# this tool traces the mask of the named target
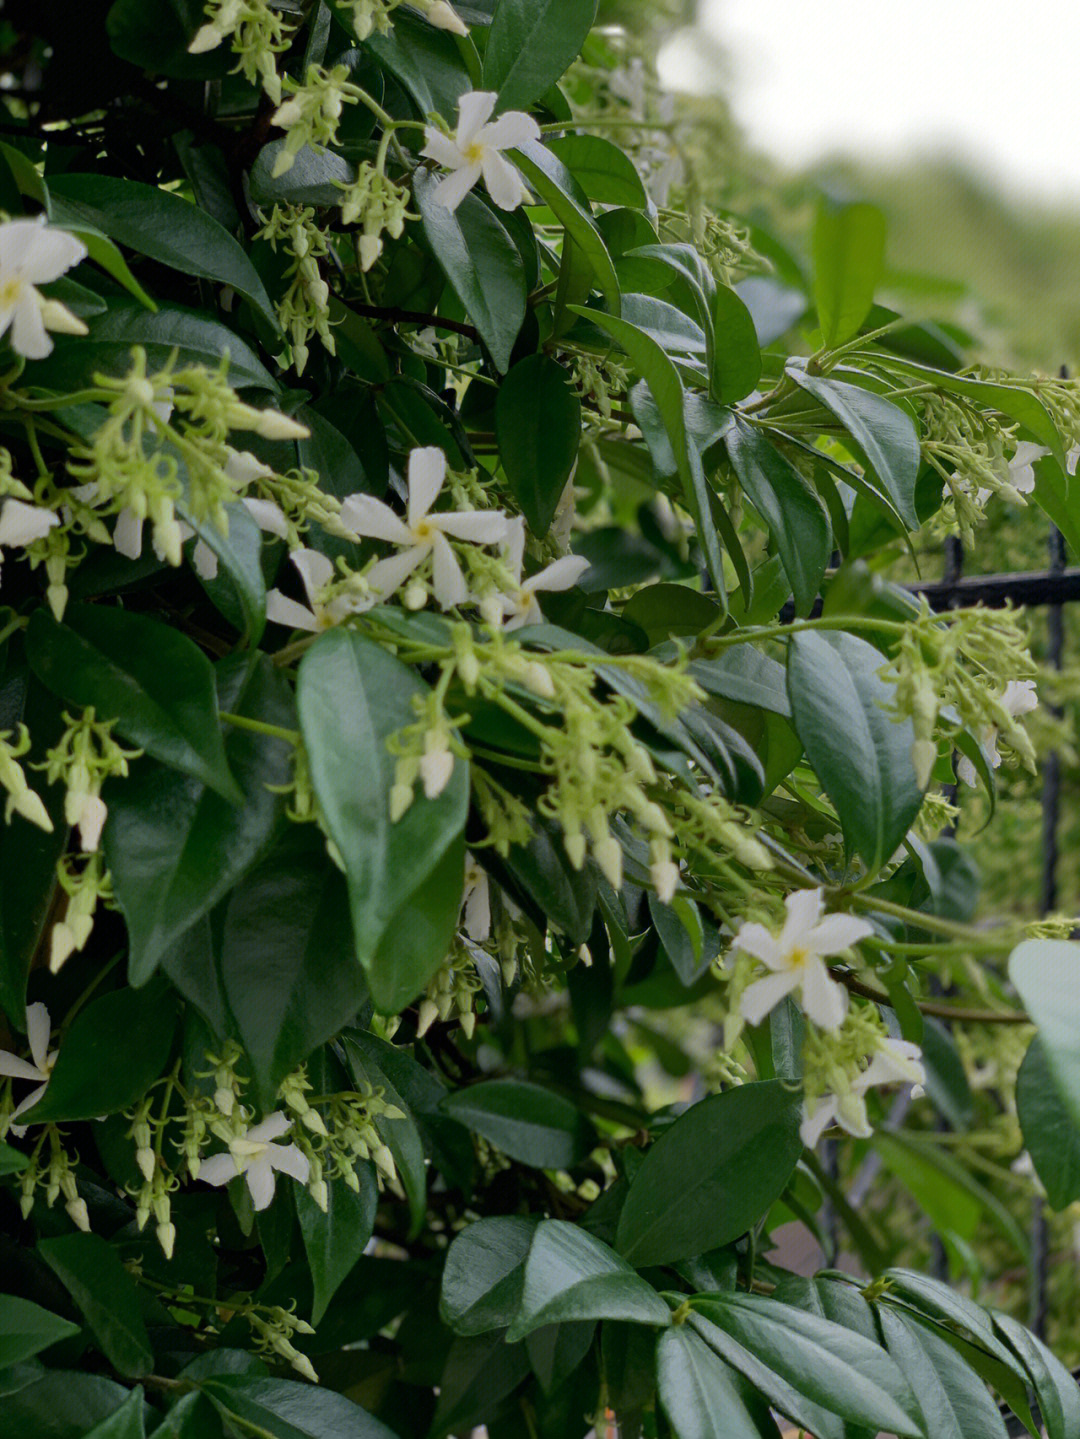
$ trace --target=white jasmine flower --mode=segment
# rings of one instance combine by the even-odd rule
[[[854,1078],[846,1095],[829,1093],[805,1104],[800,1136],[807,1147],[815,1147],[824,1130],[836,1123],[854,1137],[869,1138],[873,1131],[866,1112],[865,1095],[870,1088],[883,1085],[904,1084],[913,1086],[913,1095],[920,1095],[926,1078],[920,1047],[915,1043],[883,1037],[869,1065]]]
[[[317,632],[333,627],[350,615],[370,607],[376,601],[343,594],[336,596],[326,604],[318,598],[334,578],[334,565],[325,555],[311,549],[301,548],[291,552],[289,557],[299,574],[309,603],[309,608],[289,598],[276,588],[267,593],[266,616],[271,621],[291,628]]]
[[[492,201],[502,210],[513,210],[526,200],[528,192],[517,169],[503,157],[502,151],[540,138],[540,127],[531,116],[519,111],[508,111],[489,123],[497,98],[496,92],[473,91],[463,95],[459,101],[457,130],[451,138],[432,126],[426,127],[421,155],[432,159],[453,172],[439,183],[435,194],[438,202],[453,212],[482,176]]]
[[[4,548],[22,548],[47,535],[50,529],[61,522],[59,516],[46,508],[9,497],[0,506],[0,561],[2,561]]]
[[[556,560],[528,578],[522,580],[525,540],[525,521],[519,517],[510,523],[510,532],[504,548],[505,561],[514,578],[514,587],[510,592],[496,597],[502,612],[505,629],[512,630],[522,626],[541,622],[543,617],[537,598],[537,591],[564,591],[572,587],[591,564],[585,557],[568,555]]]
[[[284,1113],[276,1112],[230,1141],[228,1153],[211,1156],[202,1162],[198,1178],[214,1186],[222,1186],[243,1174],[256,1212],[266,1209],[273,1199],[275,1186],[275,1170],[287,1174],[301,1184],[308,1183],[310,1168],[308,1159],[297,1146],[273,1143],[291,1129],[291,1121]]]
[[[1015,490],[1022,494],[1032,493],[1035,486],[1034,462],[1050,453],[1046,448],[1033,442],[1021,441],[1016,446],[1015,452],[1009,462],[1009,482]]]
[[[51,1021],[47,1007],[38,1001],[26,1008],[27,1037],[32,1057],[31,1061],[24,1060],[7,1051],[0,1051],[0,1076],[35,1081],[36,1087],[17,1104],[10,1117],[12,1121],[35,1105],[45,1094],[58,1053],[48,1049],[51,1035]],[[19,1138],[26,1133],[27,1126],[18,1126],[13,1121],[10,1125],[10,1133]]]
[[[1039,703],[1036,688],[1036,682],[1032,680],[1011,680],[1007,684],[1000,700],[1001,705],[1010,717],[1016,719],[1036,709]],[[990,724],[982,734],[981,744],[991,769],[997,769],[1001,763],[1001,756],[997,748],[998,728]],[[978,781],[977,772],[973,763],[967,756],[959,756],[956,765],[957,776],[963,783],[976,788]]]
[[[490,938],[491,928],[490,886],[486,871],[480,866],[472,855],[466,853],[465,884],[463,899],[463,927],[466,934],[475,942],[482,942]]]
[[[358,536],[386,541],[400,548],[402,553],[377,563],[365,578],[380,600],[390,598],[430,554],[433,561],[433,586],[436,599],[444,610],[465,603],[469,597],[468,588],[447,536],[472,543],[491,544],[502,542],[507,533],[507,520],[501,511],[456,511],[429,513],[445,482],[447,464],[444,452],[435,446],[413,450],[409,456],[407,517],[403,520],[385,503],[361,492],[348,497],[341,506],[341,522]]]
[[[42,296],[36,287],[56,280],[87,256],[86,246],[74,236],[36,219],[19,219],[0,223],[0,336],[11,329],[11,343],[16,352],[29,359],[45,358],[53,348],[47,330],[86,335],[87,326],[59,302]]]
[[[743,1018],[752,1025],[758,1025],[780,1000],[798,990],[805,1015],[821,1029],[837,1030],[846,1015],[848,998],[845,990],[831,978],[822,956],[836,955],[873,932],[870,923],[848,915],[824,915],[824,893],[818,889],[795,891],[786,898],[787,917],[779,936],[772,935],[761,923],[744,923],[736,936],[732,948],[751,954],[773,972],[751,984],[742,995],[740,1007]]]

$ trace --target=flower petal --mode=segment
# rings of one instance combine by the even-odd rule
[[[446,455],[442,449],[432,446],[415,449],[410,453],[407,468],[408,496],[408,525],[414,529],[418,522],[428,514],[445,481],[447,465]]]
[[[245,1170],[245,1178],[252,1200],[254,1209],[258,1212],[266,1209],[274,1198],[275,1181],[274,1174],[268,1153],[263,1153],[256,1157]]]
[[[477,162],[465,166],[442,179],[436,186],[433,197],[434,202],[453,212],[480,179],[482,172],[481,164]]]
[[[45,327],[36,291],[31,286],[26,286],[15,305],[12,329],[12,347],[27,359],[42,359],[52,352],[53,343]]]
[[[590,566],[590,561],[584,557],[573,555],[560,558],[550,564],[524,582],[523,588],[527,591],[562,591],[571,588]]]
[[[88,252],[82,241],[62,229],[46,225],[37,227],[37,234],[24,254],[20,267],[25,278],[35,285],[48,283],[59,278],[68,270],[85,258]],[[12,223],[34,223],[17,221]]]
[[[538,141],[541,137],[540,127],[533,117],[522,111],[507,111],[485,126],[477,138],[483,144],[498,150],[520,146],[531,141]]]
[[[13,1121],[22,1114],[32,1109],[45,1093],[48,1087],[48,1079],[25,1096],[12,1112],[10,1118]],[[14,1124],[11,1132],[15,1132]]]
[[[398,545],[413,544],[413,536],[405,523],[388,505],[372,496],[357,492],[343,501],[339,517],[345,526],[359,536],[386,541]]]
[[[225,1185],[238,1176],[240,1171],[233,1156],[228,1153],[214,1155],[202,1160],[198,1175],[199,1179],[215,1187]]]
[[[421,156],[435,160],[439,164],[451,170],[458,170],[468,163],[459,146],[451,139],[435,128],[430,126],[425,129],[424,136],[425,143],[420,152]]]
[[[834,1095],[826,1095],[819,1098],[811,1112],[808,1105],[804,1105],[802,1122],[800,1126],[800,1137],[805,1147],[812,1148],[816,1146],[825,1130],[836,1122],[837,1110],[837,1102]]]
[[[227,478],[236,485],[245,486],[251,484],[257,479],[273,475],[273,469],[249,451],[238,451],[228,446],[228,457],[223,467],[223,471]]]
[[[59,517],[51,510],[13,498],[7,498],[0,508],[0,546],[25,546],[45,536],[51,528],[60,522]]]
[[[845,914],[831,914],[823,917],[804,939],[803,948],[812,953],[820,955],[833,955],[845,950],[873,933],[873,926],[864,920]]]
[[[51,1021],[48,1009],[43,1002],[35,1002],[26,1008],[26,1029],[29,1046],[35,1063],[41,1073],[46,1072],[49,1042],[51,1035]]]
[[[809,1019],[821,1029],[833,1031],[839,1028],[847,1012],[848,1002],[847,991],[832,979],[823,961],[815,955],[809,955],[801,968],[802,1008]]]
[[[519,516],[509,522],[507,535],[503,543],[503,557],[515,580],[520,584],[523,566],[526,532],[524,518]]]
[[[768,968],[778,971],[786,969],[785,956],[776,939],[765,926],[755,922],[747,922],[740,927],[732,944],[732,950],[745,952],[764,963]]]
[[[444,610],[466,603],[469,594],[467,585],[458,562],[447,540],[440,532],[436,532],[433,545],[433,587],[437,601]]]
[[[265,532],[271,533],[282,539],[288,539],[289,527],[284,514],[278,505],[272,500],[250,497],[245,497],[240,501],[254,520],[258,527]]]
[[[41,1081],[42,1073],[40,1069],[26,1060],[22,1059],[7,1051],[0,1051],[0,1076],[22,1079]]]
[[[441,513],[430,517],[430,523],[444,533],[465,541],[482,544],[498,544],[506,537],[508,526],[507,517],[500,511],[467,511]]]
[[[314,612],[288,597],[276,588],[268,592],[266,598],[266,616],[269,621],[293,629],[316,632],[321,628]]]
[[[278,1145],[270,1146],[265,1156],[273,1168],[288,1175],[302,1184],[306,1184],[310,1175],[310,1167],[309,1160],[296,1145]]]
[[[496,205],[504,211],[513,211],[528,198],[528,192],[518,170],[495,149],[487,149],[484,154],[482,162],[482,172],[489,195]]]
[[[784,952],[802,946],[809,932],[821,918],[824,908],[824,892],[820,889],[794,890],[784,899],[787,915],[778,942]]]
[[[426,557],[430,550],[430,545],[420,545],[403,551],[386,559],[378,561],[365,576],[366,581],[377,597],[378,602],[384,602],[392,596]]]
[[[795,988],[798,982],[798,976],[792,971],[768,975],[752,983],[743,994],[739,1003],[740,1012],[745,1020],[752,1026],[758,1025],[773,1008]]]
[[[257,1125],[249,1128],[244,1138],[253,1143],[268,1143],[281,1137],[291,1129],[292,1121],[284,1112],[276,1111],[265,1118]]]
[[[313,597],[334,578],[334,567],[332,561],[326,556],[315,550],[300,548],[290,553],[290,558],[299,574],[309,601],[313,603]]]
[[[477,136],[480,129],[489,119],[493,111],[497,98],[497,93],[489,91],[472,91],[461,95],[458,104],[458,123],[456,133],[457,144],[462,151],[466,150]]]

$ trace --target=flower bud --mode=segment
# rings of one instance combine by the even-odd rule
[[[173,1256],[176,1237],[176,1229],[173,1223],[167,1222],[156,1225],[156,1236],[166,1259],[171,1260]]]
[[[90,1222],[86,1204],[82,1198],[76,1198],[68,1201],[65,1207],[69,1216],[78,1229],[84,1232],[90,1232]]]
[[[468,35],[468,29],[460,17],[446,0],[433,0],[426,12],[426,18],[433,27],[463,37]]]

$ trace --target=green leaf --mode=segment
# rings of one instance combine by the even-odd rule
[[[94,707],[99,719],[114,719],[119,736],[143,748],[148,754],[206,784],[231,803],[242,803],[242,794],[228,768],[217,708],[213,669],[195,643],[177,630],[130,610],[100,605],[68,604],[62,625],[42,606],[32,613],[26,636],[28,662],[40,680],[69,704]]]
[[[894,720],[884,707],[893,701],[893,688],[878,676],[884,662],[881,653],[863,640],[844,633],[807,632],[792,637],[788,663],[788,687],[795,730],[824,789],[837,811],[847,844],[874,872],[892,856],[918,813],[922,800],[911,757],[915,731],[910,720]]]
[[[289,826],[269,853],[233,891],[220,922],[219,961],[222,984],[242,1042],[251,1062],[256,1089],[264,1108],[271,1108],[281,1079],[352,1019],[366,996],[363,975],[357,959],[345,882],[326,854],[323,837],[309,826]]]
[[[725,404],[733,403],[746,397],[755,389],[761,376],[762,360],[753,318],[744,302],[734,290],[724,285],[718,285],[712,298],[713,346],[710,367],[711,392],[717,400]]]
[[[581,435],[581,403],[566,368],[545,354],[535,354],[514,365],[498,391],[495,413],[496,437],[507,481],[536,539],[544,538],[576,461]]]
[[[222,78],[231,64],[228,47],[194,55],[189,53],[187,47],[205,17],[201,0],[164,0],[151,8],[141,0],[115,0],[106,19],[106,27],[111,47],[116,55],[152,73],[186,79]]]
[[[360,1164],[355,1172],[360,1186],[357,1193],[341,1178],[328,1180],[328,1210],[324,1213],[305,1187],[295,1186],[294,1198],[314,1290],[311,1322],[318,1326],[331,1299],[363,1254],[373,1230],[379,1193],[371,1164]]]
[[[390,796],[396,764],[386,745],[391,736],[416,721],[412,697],[426,693],[423,683],[380,645],[341,630],[322,636],[307,652],[300,666],[297,701],[314,788],[348,880],[357,950],[378,1008],[394,1013],[416,997],[444,960],[460,909],[464,868],[463,832],[469,789],[466,763],[458,759],[449,783],[437,798],[428,800],[420,789],[403,817],[390,821]],[[341,774],[350,774],[350,784],[342,785]]]
[[[115,1413],[127,1401],[129,1392],[125,1387],[101,1375],[62,1370],[47,1370],[37,1381],[3,1398],[3,1420],[10,1432],[40,1439],[85,1439],[88,1429]]]
[[[660,413],[672,448],[686,503],[695,521],[697,536],[703,548],[710,577],[718,595],[722,600],[726,592],[719,542],[711,517],[708,489],[698,449],[688,440],[685,392],[676,367],[655,339],[634,325],[613,315],[572,306],[576,313],[587,316],[613,336],[629,357],[638,373],[647,383]]]
[[[1009,963],[1009,975],[1032,1019],[1040,1029],[1038,1036],[1046,1063],[1061,1100],[1076,1125],[1080,1125],[1080,965],[1080,945],[1067,940],[1025,940],[1012,953]]]
[[[0,1370],[21,1363],[60,1341],[79,1333],[79,1326],[25,1299],[4,1293],[0,1298]]]
[[[403,10],[394,15],[392,27],[384,34],[373,33],[364,41],[364,49],[372,53],[384,69],[397,79],[414,100],[421,115],[426,115],[433,111],[451,119],[461,93],[475,88],[463,59],[458,40],[447,31],[436,29],[417,16]]]
[[[1018,1072],[1016,1082],[1016,1104],[1025,1146],[1053,1210],[1060,1211],[1080,1197],[1080,1125],[1063,1101],[1050,1067],[1042,1041],[1037,1035],[1032,1041]]]
[[[974,1117],[974,1100],[960,1053],[946,1024],[926,1016],[920,1040],[927,1077],[925,1086],[929,1097],[952,1129],[962,1131],[970,1128]]]
[[[284,798],[267,787],[287,785],[291,775],[291,746],[280,738],[229,725],[225,742],[226,759],[245,797],[242,806],[231,805],[199,781],[147,760],[135,764],[127,780],[111,788],[105,842],[106,858],[130,937],[129,976],[133,984],[145,983],[168,948],[230,891],[266,850],[284,808]],[[254,721],[287,728],[296,722],[289,685],[265,655],[232,657],[216,666],[218,699],[223,709]]]
[[[1066,459],[1061,436],[1046,406],[1029,388],[956,375],[890,355],[888,365],[891,374],[899,375],[972,400],[979,406],[997,411],[1019,424],[1029,437],[1048,448],[1060,467],[1066,469]]]
[[[969,1368],[953,1348],[929,1328],[887,1306],[881,1306],[879,1317],[888,1352],[902,1370],[918,1400],[926,1433],[938,1439],[1006,1439],[1007,1433],[1000,1411],[977,1374]]]
[[[995,1312],[992,1318],[996,1328],[1022,1362],[1036,1396],[1048,1439],[1075,1439],[1080,1433],[1080,1389],[1075,1378],[1045,1345],[1011,1316]]]
[[[832,535],[828,514],[813,488],[779,451],[775,449],[761,431],[737,417],[725,437],[728,454],[744,493],[768,525],[794,594],[796,615],[808,615],[818,593],[832,550]]]
[[[800,1393],[852,1423],[917,1439],[922,1439],[916,1400],[901,1369],[879,1346],[851,1329],[763,1296],[725,1293],[694,1301],[694,1312],[733,1338]]]
[[[451,1243],[444,1268],[440,1296],[440,1318],[458,1335],[471,1336],[507,1327],[516,1316],[521,1302],[526,1261],[536,1228],[536,1219],[508,1215],[486,1218],[469,1225]]]
[[[203,1380],[200,1386],[224,1417],[236,1423],[240,1432],[276,1439],[397,1439],[393,1432],[373,1416],[345,1396],[321,1387],[273,1378],[234,1375]]]
[[[661,1334],[656,1351],[657,1380],[660,1399],[677,1439],[760,1439],[760,1431],[743,1401],[737,1377],[688,1325],[674,1326]]]
[[[157,304],[139,283],[131,272],[118,247],[106,236],[91,226],[72,224],[63,227],[79,238],[87,247],[88,257],[125,288],[145,309],[155,313],[158,308]]]
[[[749,644],[740,644],[727,649],[716,660],[694,661],[689,668],[692,676],[708,693],[737,703],[763,709],[786,718],[792,714],[787,692],[785,667]]]
[[[665,1327],[672,1322],[668,1305],[634,1269],[602,1242],[578,1226],[563,1221],[545,1220],[537,1226],[525,1267],[520,1311],[506,1333],[508,1342],[515,1342],[544,1325],[569,1321],[609,1319]]]
[[[847,432],[855,452],[875,475],[908,528],[916,531],[920,523],[915,506],[915,488],[921,462],[921,449],[917,430],[909,415],[886,398],[856,385],[810,374],[802,367],[791,365],[786,372],[794,382],[831,412]]]
[[[218,574],[210,579],[197,576],[211,601],[251,646],[257,645],[266,627],[266,591],[261,561],[263,545],[262,534],[255,520],[241,503],[229,503],[226,507],[228,530],[224,533],[211,518],[196,516],[186,502],[177,504],[177,513],[196,531],[191,546],[201,539],[220,561]]]
[[[1080,487],[1072,476],[1067,476],[1061,465],[1050,455],[1036,461],[1033,467],[1035,476],[1034,497],[1039,506],[1063,534],[1074,556],[1080,556],[1080,511],[1077,506]]]
[[[442,1101],[442,1110],[495,1145],[512,1159],[535,1168],[567,1169],[585,1157],[595,1142],[595,1135],[587,1120],[569,1100],[539,1085],[511,1079],[490,1079],[456,1091]]]
[[[27,1113],[23,1122],[32,1124],[87,1119],[118,1112],[143,1097],[152,1082],[159,1077],[167,1061],[177,1023],[177,1004],[164,983],[154,982],[140,990],[122,988],[94,998],[77,1015],[64,1035],[45,1095]]]
[[[144,1418],[146,1405],[142,1386],[136,1386],[127,1399],[113,1414],[103,1419],[87,1433],[86,1439],[145,1439],[146,1432]]]
[[[957,1325],[969,1331],[980,1345],[996,1359],[1019,1374],[1023,1368],[996,1335],[990,1317],[985,1309],[956,1291],[943,1281],[908,1269],[890,1267],[882,1277],[888,1281],[889,1298],[897,1296],[937,1320]]]
[[[884,214],[878,207],[865,203],[837,205],[823,199],[819,208],[813,236],[814,296],[820,326],[826,345],[831,348],[843,343],[857,334],[873,303],[875,289],[882,278],[885,257],[886,223]]]
[[[570,133],[548,139],[547,147],[571,173],[588,199],[595,203],[645,209],[648,203],[643,183],[629,156],[611,141],[601,136],[582,133]]]
[[[658,583],[638,590],[621,610],[622,618],[640,626],[647,634],[650,645],[656,645],[670,638],[696,635],[722,618],[722,611],[712,598],[682,584]]]
[[[332,151],[305,145],[295,154],[292,166],[278,177],[273,174],[274,165],[286,146],[283,138],[274,140],[261,148],[251,168],[250,183],[252,198],[262,205],[294,204],[329,209],[339,207],[343,199],[343,187],[356,182],[356,167],[343,157]]]
[[[41,1241],[37,1251],[60,1280],[83,1315],[103,1354],[118,1372],[128,1377],[138,1378],[152,1371],[154,1358],[142,1315],[138,1287],[113,1250],[100,1235],[79,1232]]]
[[[498,92],[497,111],[526,110],[555,84],[579,54],[596,16],[596,0],[497,0],[484,54],[482,88]]]
[[[345,1038],[344,1047],[349,1068],[360,1087],[367,1086],[382,1093],[386,1103],[400,1110],[402,1115],[393,1119],[384,1114],[375,1117],[375,1127],[380,1137],[390,1150],[409,1203],[411,1222],[410,1238],[415,1238],[422,1228],[426,1215],[427,1170],[423,1144],[409,1105],[390,1077],[391,1066],[385,1056],[395,1057],[392,1047],[361,1031],[354,1031]]]
[[[588,942],[596,906],[597,880],[595,867],[588,865],[577,871],[571,864],[557,826],[551,821],[536,815],[533,833],[526,846],[512,845],[504,861],[510,880],[535,907],[537,923],[542,926],[545,921],[564,933],[572,943],[579,945]],[[497,874],[498,858],[491,860]]]
[[[89,321],[89,336],[59,337],[50,356],[35,363],[29,382],[36,388],[62,392],[90,387],[96,372],[119,378],[130,372],[132,346],[143,346],[151,372],[166,366],[176,351],[181,364],[200,364],[217,371],[224,355],[228,355],[228,380],[233,387],[276,392],[281,388],[251,348],[236,332],[209,314],[175,305],[163,305],[150,314],[140,305],[124,302],[111,305],[105,313]]]
[[[279,328],[276,314],[262,281],[244,248],[222,225],[194,203],[154,186],[106,174],[73,172],[50,177],[53,221],[67,227],[88,223],[118,243],[183,273],[229,286],[248,299],[275,333]]]
[[[507,373],[511,354],[525,316],[527,305],[525,270],[519,251],[494,211],[476,195],[467,195],[455,212],[436,200],[437,179],[420,170],[414,176],[414,194],[429,247],[487,347],[498,371]]]
[[[681,309],[665,300],[646,294],[623,293],[620,316],[656,341],[667,353],[682,357],[704,355],[708,346],[704,329]]]
[[[669,1264],[720,1247],[741,1235],[765,1214],[784,1189],[803,1150],[799,1137],[800,1097],[777,1080],[746,1084],[696,1103],[670,1125],[648,1151],[632,1179],[619,1221],[617,1245],[621,1253],[638,1265]]]
[[[609,308],[618,315],[620,303],[620,289],[614,265],[599,228],[591,213],[586,197],[568,169],[542,144],[532,142],[509,153],[540,200],[548,207],[587,260]],[[596,312],[588,311],[588,318],[596,319]]]
[[[29,1166],[29,1158],[20,1151],[0,1141],[0,1177],[21,1172]]]

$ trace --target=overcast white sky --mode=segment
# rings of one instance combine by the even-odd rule
[[[971,160],[1019,193],[1080,204],[1080,3],[1067,0],[899,0],[701,0],[701,21],[727,49],[733,73],[730,93],[737,117],[754,144],[797,165],[837,152],[892,156],[945,149]],[[700,65],[701,48],[679,47],[679,70]]]

